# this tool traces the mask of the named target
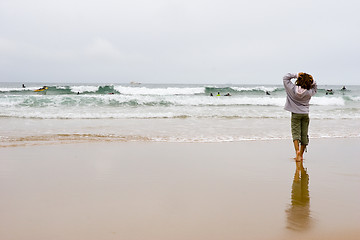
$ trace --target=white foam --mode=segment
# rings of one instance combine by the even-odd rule
[[[353,101],[360,101],[360,97],[356,97],[350,96],[348,97]]]
[[[15,106],[10,104],[6,106],[0,104],[0,117],[34,118],[45,119],[134,119],[169,118],[184,118],[207,119],[284,119],[289,117],[289,114],[280,107],[273,108],[269,109],[265,106],[259,108],[255,108],[251,106],[241,107],[213,106],[203,107],[176,106],[168,107],[158,106],[136,107],[129,106],[121,107],[107,107],[81,106],[58,106],[57,103],[50,103],[46,106],[32,107],[23,107]],[[322,111],[320,112],[314,110],[311,114],[311,119],[360,119],[360,114],[335,112]]]
[[[156,104],[162,105],[162,103],[167,103],[178,106],[230,106],[245,105],[268,106],[284,106],[285,102],[285,98],[273,97],[229,97],[223,96],[219,97],[215,96],[214,97],[204,96],[196,96],[176,95],[178,96],[170,95],[162,95],[158,96],[154,95],[119,95],[107,95],[91,96],[95,99],[100,99],[108,104],[111,101],[115,101],[119,103],[124,103],[132,101],[136,101],[139,105]]]
[[[94,92],[98,91],[99,87],[97,86],[71,86],[70,88],[72,92],[76,93],[80,92],[78,93],[90,92]]]
[[[190,95],[203,93],[205,92],[205,88],[201,87],[191,88],[177,88],[173,87],[163,88],[157,88],[137,87],[116,86],[113,88],[122,94],[133,95],[159,95],[163,96],[168,95]]]
[[[328,106],[344,106],[345,104],[345,100],[341,97],[330,97],[324,96],[326,97],[312,97],[311,102],[309,102],[313,105]]]
[[[63,90],[68,88],[65,86],[56,86],[56,89],[62,89]]]
[[[4,96],[6,97],[1,97],[0,100],[0,107],[12,107],[17,105],[23,101],[21,98],[9,96]]]
[[[33,91],[40,88],[41,87],[28,87],[24,88],[0,88],[0,92],[6,92],[21,91]]]
[[[254,91],[261,91],[265,92],[267,91],[272,92],[278,89],[278,87],[262,86],[254,86],[242,87],[230,86],[228,87],[236,91],[247,91],[245,92]],[[226,88],[226,86],[220,86],[212,85],[208,85],[207,88],[220,88],[218,89]]]
[[[180,98],[181,97],[169,99],[169,101],[175,104],[180,105],[196,106],[207,105],[217,106],[228,105],[228,106],[233,105],[246,105],[269,106],[283,106],[285,103],[285,98],[265,97],[224,97],[226,96],[218,97],[199,96],[197,97],[188,98],[184,97]]]
[[[257,86],[255,87],[230,87],[233,89],[237,91],[260,91],[267,92],[265,91],[272,92],[274,91],[278,88],[276,87],[269,87],[261,86]]]

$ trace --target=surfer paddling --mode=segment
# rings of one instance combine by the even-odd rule
[[[36,91],[34,92],[44,91],[48,89],[48,87],[47,86],[43,86],[43,87],[33,91]]]
[[[303,154],[309,142],[308,134],[309,118],[309,102],[311,98],[317,91],[317,85],[313,78],[310,74],[299,72],[301,73],[296,74],[288,73],[283,78],[283,82],[287,95],[286,101],[284,109],[291,112],[291,128],[293,141],[296,154],[296,161],[303,161]],[[296,79],[295,84],[290,79]],[[301,147],[298,145],[301,144]]]

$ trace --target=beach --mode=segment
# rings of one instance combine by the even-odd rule
[[[130,84],[53,84],[40,93],[34,91],[43,85],[29,83],[25,89],[14,83],[0,83],[0,239],[33,240],[123,239],[128,240],[185,240],[250,239],[254,240],[305,239],[359,239],[360,205],[359,145],[360,141],[360,86],[348,86],[347,90],[341,90],[341,86],[332,86],[334,93],[326,96],[327,86],[322,86],[310,102],[310,143],[303,163],[296,163],[290,128],[290,113],[284,110],[286,94],[282,85],[245,85],[143,84],[134,86]],[[209,96],[219,91],[221,96]]]
[[[78,143],[74,142],[30,145],[0,148],[0,239],[34,239],[38,240],[47,239],[134,239],[271,239],[359,239],[360,207],[360,190],[359,138],[312,139],[302,164],[296,164],[291,140],[261,140],[209,143],[93,141]]]

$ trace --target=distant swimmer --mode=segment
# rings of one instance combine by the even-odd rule
[[[26,88],[27,87],[23,84],[22,83],[22,88]]]
[[[327,89],[326,94],[327,95],[333,95],[333,90],[331,89]]]
[[[230,95],[232,94],[228,93],[223,96],[232,96]]]
[[[270,92],[268,91],[266,91],[266,95],[270,95]]]
[[[217,96],[221,96],[219,91],[217,95]]]
[[[210,96],[213,96],[213,93],[210,93]]]
[[[345,86],[343,86],[341,90],[343,91],[347,90]]]

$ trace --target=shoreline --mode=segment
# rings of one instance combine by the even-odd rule
[[[183,145],[200,144],[198,145],[217,144],[228,144],[233,145],[260,142],[264,143],[269,142],[267,143],[283,144],[287,142],[289,146],[293,146],[291,136],[287,138],[257,139],[243,139],[235,141],[204,142],[196,141],[183,142],[171,141],[158,141],[144,138],[144,141],[138,140],[136,138],[127,140],[127,139],[119,137],[121,139],[112,141],[104,140],[93,139],[87,140],[87,136],[94,137],[104,137],[108,135],[94,134],[64,134],[61,133],[57,134],[48,135],[50,140],[52,136],[64,137],[64,141],[60,141],[63,139],[56,139],[49,141],[44,141],[43,144],[34,144],[15,146],[20,148],[33,147],[39,147],[46,146],[47,142],[51,143],[49,145],[53,146],[70,145],[76,146],[87,145],[97,145],[110,144],[114,145],[118,144],[122,145],[131,144],[152,145],[162,144],[177,145],[175,144]],[[313,143],[320,144],[324,144],[324,141],[328,142],[345,141],[356,141],[360,141],[360,137],[355,136],[347,137],[329,137],[326,136],[322,137],[310,137],[309,147],[312,147]],[[36,142],[41,139],[42,136],[28,136],[30,141],[33,137]],[[67,141],[66,137],[74,137],[79,136],[79,139],[75,138],[77,139]],[[85,141],[79,141],[82,137]],[[2,148],[6,150],[6,147]],[[27,140],[25,137],[23,139]],[[35,138],[39,137],[39,139]],[[287,150],[284,152],[288,152]]]
[[[4,138],[0,145],[0,149],[3,148],[29,147],[42,146],[58,145],[87,144],[120,143],[118,144],[127,143],[158,143],[181,144],[213,144],[240,143],[238,144],[249,142],[268,142],[287,141],[292,142],[291,137],[287,138],[248,139],[230,140],[207,141],[189,140],[182,140],[178,141],[174,140],[169,140],[165,138],[161,139],[152,139],[148,137],[140,136],[113,136],[97,134],[50,134],[52,135],[22,137],[18,138],[14,137],[10,138],[9,136],[5,141]],[[325,140],[323,141],[344,140],[360,140],[360,137],[354,136],[348,137],[325,137],[311,138],[312,141],[318,141]]]
[[[124,142],[99,142],[29,146],[9,148],[0,148],[0,191],[3,196],[0,200],[0,238],[7,239],[101,239],[233,239],[302,239],[306,238],[319,239],[335,239],[339,236],[356,239],[360,236],[357,224],[360,220],[359,194],[360,180],[358,157],[360,138],[352,139],[311,139],[308,152],[304,156],[302,177],[296,174],[298,168],[293,160],[294,152],[291,140],[253,141],[213,143]],[[297,187],[307,189],[308,194],[298,196]],[[294,226],[301,229],[291,230]]]
[[[0,125],[4,126],[0,131],[0,148],[10,145],[26,145],[67,143],[86,142],[190,142],[198,143],[207,142],[239,142],[246,141],[291,139],[290,118],[211,118],[157,119],[71,119],[67,120],[63,119],[36,119],[0,118]],[[322,120],[311,118],[309,133],[310,139],[333,138],[360,138],[360,121],[356,121],[348,119],[338,120],[334,119]]]

